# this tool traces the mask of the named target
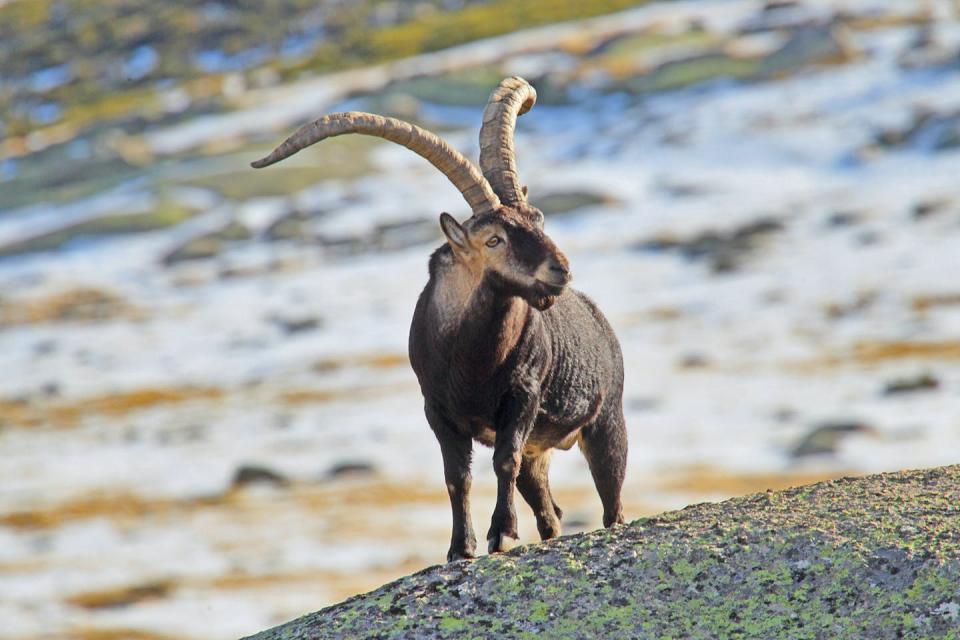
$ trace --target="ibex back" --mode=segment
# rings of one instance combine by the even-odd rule
[[[603,505],[605,527],[623,522],[620,494],[626,466],[627,438],[622,409],[623,369],[620,345],[603,315],[587,296],[568,287],[571,277],[567,259],[543,232],[543,214],[527,202],[527,191],[518,181],[512,140],[516,117],[532,108],[537,94],[527,82],[514,76],[503,81],[489,99],[480,133],[482,174],[464,157],[432,133],[402,121],[364,113],[333,114],[304,126],[255,167],[270,165],[321,139],[346,133],[374,135],[402,144],[429,160],[457,186],[474,212],[462,225],[446,212],[439,217],[447,242],[432,254],[429,264],[429,280],[418,301],[409,336],[409,356],[424,396],[426,417],[440,444],[453,516],[453,530],[447,560],[474,557],[476,544],[470,514],[471,461],[473,440],[492,447],[499,494],[487,536],[489,553],[508,550],[518,539],[514,494],[516,487],[533,510],[542,540],[559,535],[562,513],[551,494],[548,482],[549,455],[554,448],[568,449],[577,442],[587,460]]]

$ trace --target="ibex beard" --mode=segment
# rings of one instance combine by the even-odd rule
[[[447,242],[430,256],[428,281],[416,305],[409,337],[409,356],[423,395],[426,418],[440,445],[453,522],[448,561],[475,557],[476,543],[470,512],[471,464],[474,441],[493,447],[493,463],[498,485],[497,500],[487,537],[489,553],[508,550],[518,539],[514,495],[516,488],[533,510],[542,540],[559,535],[562,512],[550,492],[548,474],[551,451],[579,445],[587,461],[603,506],[603,524],[608,527],[623,522],[621,494],[627,459],[627,436],[622,407],[623,367],[620,345],[604,316],[588,297],[568,286],[572,276],[567,259],[543,230],[544,215],[527,201],[527,189],[518,183],[512,137],[517,116],[532,108],[537,94],[525,80],[506,78],[493,92],[484,112],[480,138],[482,172],[436,135],[400,120],[356,112],[329,115],[303,127],[254,167],[269,165],[327,137],[349,133],[378,136],[406,146],[431,162],[453,182],[471,207],[473,215],[462,224],[444,212],[439,223]]]

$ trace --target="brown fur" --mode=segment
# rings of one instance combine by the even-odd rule
[[[425,399],[425,415],[440,444],[453,518],[453,531],[447,559],[472,557],[476,549],[469,504],[473,439],[494,447],[493,461],[498,480],[497,503],[487,536],[491,552],[504,550],[517,538],[514,493],[517,488],[534,511],[542,538],[557,536],[562,512],[551,497],[547,478],[551,448],[568,448],[577,440],[588,462],[603,505],[605,527],[623,521],[620,494],[626,465],[627,441],[622,409],[623,366],[619,344],[604,316],[586,296],[567,287],[571,277],[567,259],[543,232],[544,215],[526,201],[527,191],[517,180],[511,140],[516,117],[534,105],[536,92],[521,78],[508,78],[492,94],[481,136],[483,172],[491,176],[490,183],[473,165],[440,138],[403,121],[362,113],[333,114],[304,126],[267,157],[251,164],[257,168],[271,164],[327,137],[350,133],[378,136],[406,146],[434,164],[458,187],[474,214],[463,226],[446,213],[439,218],[448,242],[431,256],[428,282],[417,303],[409,335],[409,356]]]
[[[558,535],[561,512],[550,495],[547,477],[550,451],[580,443],[591,468],[604,505],[604,524],[623,522],[619,494],[625,466],[626,438],[622,414],[622,360],[616,338],[595,306],[584,296],[567,288],[570,277],[566,258],[542,231],[538,218],[504,206],[499,211],[458,224],[447,215],[441,216],[441,226],[449,241],[431,257],[429,281],[417,305],[410,333],[410,358],[424,395],[426,416],[441,446],[454,523],[448,559],[474,556],[475,539],[469,515],[471,440],[494,447],[494,468],[498,478],[498,500],[487,536],[489,551],[504,551],[517,536],[513,496],[517,488],[534,510],[542,538]]]

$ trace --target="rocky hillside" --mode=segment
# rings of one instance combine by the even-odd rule
[[[237,86],[270,86],[318,72],[336,71],[437,50],[538,25],[608,13],[648,2],[644,0],[604,0],[587,4],[570,0],[378,0],[318,2],[307,0],[272,0],[256,2],[171,2],[160,5],[142,0],[91,2],[84,0],[16,0],[0,4],[0,104],[0,155],[21,156],[36,150],[37,138],[50,138],[54,144],[70,139],[84,139],[93,145],[112,126],[131,134],[157,125],[232,109]],[[162,107],[173,97],[180,107],[171,111]],[[31,143],[19,138],[33,134]]]
[[[508,554],[434,567],[252,637],[257,640],[351,637],[388,638],[546,637],[553,638],[687,637],[768,638],[960,638],[960,465],[828,482],[783,491],[762,493],[715,504],[707,503],[637,521],[615,531],[598,531],[519,548]]]
[[[354,109],[401,117],[436,132],[472,160],[486,97],[501,78],[518,73],[537,87],[537,106],[517,122],[517,161],[533,202],[548,214],[546,230],[571,261],[577,288],[595,299],[620,338],[625,360],[624,407],[631,439],[623,508],[631,520],[697,503],[836,478],[960,463],[960,282],[960,215],[960,16],[953,0],[597,0],[263,0],[149,3],[145,0],[0,0],[0,355],[0,515],[0,616],[3,640],[233,640],[363,593],[442,560],[450,536],[441,454],[424,419],[422,398],[406,354],[410,316],[427,277],[425,261],[441,240],[438,213],[467,217],[462,197],[437,170],[404,148],[363,136],[338,136],[263,172],[248,167],[297,127],[325,113]],[[550,480],[570,535],[600,527],[600,506],[584,456],[573,450],[554,456]],[[476,450],[473,522],[485,527],[497,496],[489,450]],[[522,542],[537,538],[530,510],[518,504]]]

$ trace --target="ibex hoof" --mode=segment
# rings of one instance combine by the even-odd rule
[[[447,555],[447,562],[454,562],[462,560],[470,560],[475,559],[475,555],[470,553],[450,551]]]
[[[488,539],[488,553],[492,553],[505,552],[510,550],[516,546],[518,541],[517,539],[505,534],[504,534]]]

